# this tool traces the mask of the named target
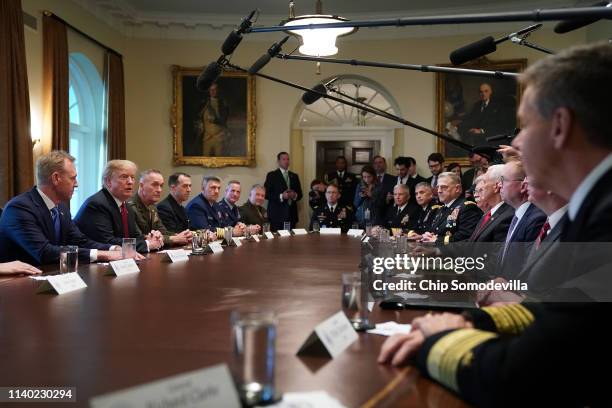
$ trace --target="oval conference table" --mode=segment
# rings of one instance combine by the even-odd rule
[[[360,255],[360,239],[351,237],[310,234],[244,243],[241,247],[232,247],[217,255],[193,256],[186,262],[169,263],[162,254],[151,254],[140,265],[141,273],[119,277],[104,275],[111,266],[98,264],[79,266],[79,274],[87,284],[87,288],[62,295],[36,294],[40,282],[24,277],[0,279],[0,387],[13,386],[76,387],[77,402],[64,404],[71,407],[88,406],[91,397],[221,363],[229,363],[231,359],[230,326],[229,314],[233,310],[253,306],[276,311],[279,318],[276,352],[276,387],[279,392],[325,391],[348,407],[463,407],[467,405],[447,390],[420,375],[415,367],[396,368],[378,364],[376,358],[385,337],[361,333],[358,340],[335,359],[296,356],[296,352],[315,326],[341,309],[341,273],[357,271]],[[406,323],[424,311],[383,311],[376,305],[370,317],[373,322],[395,321]],[[51,402],[35,406],[61,406]],[[58,268],[44,268],[51,273]]]

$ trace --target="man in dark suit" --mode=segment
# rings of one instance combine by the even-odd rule
[[[166,198],[157,204],[158,213],[164,225],[169,232],[174,234],[189,229],[189,222],[186,211],[182,204],[187,202],[190,194],[192,185],[191,180],[191,176],[185,173],[178,173],[171,174],[168,180],[169,188],[170,192]]]
[[[399,365],[415,360],[419,368],[428,376],[450,388],[471,404],[478,406],[518,406],[526,404],[537,406],[608,406],[612,403],[606,378],[595,367],[609,367],[612,363],[608,337],[600,335],[611,313],[608,302],[553,302],[487,307],[465,312],[467,320],[458,315],[435,315],[413,322],[411,334],[391,337],[383,346],[379,360]],[[574,47],[538,61],[521,74],[520,80],[525,89],[518,113],[523,129],[513,141],[513,146],[520,151],[531,184],[544,191],[551,191],[568,201],[567,225],[562,229],[561,242],[582,242],[599,251],[610,251],[593,242],[612,242],[612,144],[609,127],[609,90],[599,85],[612,83],[612,48],[605,42]],[[583,255],[572,253],[573,262],[554,272],[576,274],[586,277],[603,265],[608,278],[610,269],[589,251]],[[592,281],[610,295],[609,280]],[[558,163],[572,163],[572,166],[558,166]],[[596,260],[596,264],[589,264],[588,259]],[[567,372],[582,373],[568,376]]]
[[[397,182],[397,178],[386,172],[387,168],[386,159],[378,154],[373,159],[372,165],[376,173],[377,184],[381,186],[381,194],[383,207],[381,208],[382,214],[386,213],[387,208],[393,204],[393,189]]]
[[[354,199],[354,196],[358,180],[356,175],[347,171],[347,159],[343,156],[338,156],[335,161],[336,171],[328,173],[323,177],[326,184],[333,184],[338,187],[340,196],[340,204],[344,207],[352,207]]]
[[[416,199],[415,188],[418,183],[426,181],[426,179],[417,173],[417,169],[416,160],[412,157],[397,157],[394,163],[396,171],[398,175],[398,179],[396,184],[402,183],[408,185],[410,194],[410,198],[409,201],[414,204],[416,204]],[[402,176],[404,173],[402,167],[405,167],[406,176]]]
[[[475,202],[466,200],[462,195],[461,181],[458,175],[452,172],[444,172],[439,175],[437,183],[439,200],[443,207],[438,212],[432,223],[432,230],[422,235],[421,241],[426,242],[435,242],[439,245],[444,245],[454,242],[467,241],[473,233],[482,215],[482,211],[477,206]]]
[[[412,230],[408,232],[408,238],[413,239],[418,241],[422,238],[422,234],[428,231],[431,231],[432,223],[436,216],[437,212],[442,206],[434,203],[433,198],[433,194],[431,186],[428,182],[424,181],[417,184],[415,187],[416,202],[419,207],[415,215],[416,220]]]
[[[354,217],[352,209],[350,207],[344,206],[340,203],[341,196],[338,187],[333,184],[327,186],[325,195],[326,197],[326,205],[319,207],[313,212],[311,219],[309,229],[312,229],[314,222],[318,222],[321,228],[341,228],[342,232],[347,232],[350,227]]]
[[[408,186],[405,184],[397,184],[394,188],[393,194],[394,196],[394,205],[388,208],[383,224],[384,228],[400,228],[404,233],[414,228],[416,221],[416,214],[418,211],[418,206],[409,200],[410,194]]]
[[[75,245],[79,247],[79,261],[85,263],[100,261],[116,260],[121,258],[121,251],[110,251],[111,247],[108,243],[95,242],[87,238],[72,221],[68,204],[74,190],[78,185],[76,178],[77,174],[74,164],[75,158],[62,151],[53,151],[40,157],[37,163],[37,173],[38,185],[30,190],[15,197],[7,204],[0,220],[0,262],[18,260],[36,265],[59,263],[60,249],[61,245]]]
[[[427,159],[428,166],[432,174],[433,175],[425,180],[431,185],[434,197],[437,201],[438,195],[438,188],[437,190],[438,177],[444,170],[444,158],[442,154],[437,152],[434,152],[429,155]]]
[[[515,213],[512,219],[504,245],[499,254],[498,276],[508,280],[514,279],[522,269],[532,242],[536,239],[546,219],[546,214],[528,200],[528,184],[522,164],[518,161],[512,161],[504,165],[501,183],[501,195],[504,201],[515,209]]]
[[[223,199],[220,200],[218,204],[222,214],[224,225],[234,227],[233,236],[241,236],[245,234],[246,225],[242,222],[239,210],[237,204],[241,195],[241,185],[239,181],[235,180],[228,181]]]
[[[302,189],[298,175],[289,170],[290,159],[288,152],[281,152],[277,154],[278,169],[268,173],[265,180],[266,198],[268,201],[268,214],[271,224],[271,229],[275,231],[283,228],[283,222],[291,222],[291,228],[294,228],[298,221],[298,212],[297,203],[302,197]]]
[[[103,188],[98,192],[88,198],[82,205],[75,218],[75,222],[83,233],[93,240],[113,245],[122,245],[123,238],[136,238],[136,251],[143,253],[159,249],[163,246],[163,235],[158,231],[152,231],[145,236],[138,227],[134,210],[127,202],[133,195],[137,168],[135,164],[128,160],[112,160],[107,163],[103,172]]]
[[[250,232],[256,234],[262,231],[264,223],[269,223],[266,210],[263,206],[265,199],[265,188],[259,184],[255,184],[251,189],[247,202],[239,208],[240,216],[241,220],[246,224],[252,226],[252,231]]]

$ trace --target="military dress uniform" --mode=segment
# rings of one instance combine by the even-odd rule
[[[269,223],[266,210],[264,207],[258,206],[253,204],[249,201],[248,201],[239,208],[240,216],[241,221],[248,225],[254,225],[256,224],[263,228],[263,224]]]
[[[418,211],[417,206],[407,201],[403,208],[394,205],[388,209],[384,219],[383,227],[388,228],[401,228],[405,232],[409,230],[413,230],[416,222],[416,218],[415,216]]]
[[[219,208],[221,209],[221,213],[223,220],[223,226],[235,226],[241,220],[241,216],[238,208],[236,205],[232,206],[223,198],[218,204]]]
[[[170,238],[171,234],[165,227],[159,216],[157,208],[154,204],[147,206],[143,203],[139,195],[137,193],[128,203],[132,208],[136,216],[136,223],[144,236],[148,234],[153,230],[158,230],[163,236],[164,245],[168,247],[171,243]]]
[[[455,242],[468,240],[476,227],[482,216],[482,212],[473,201],[469,201],[462,197],[458,197],[449,205],[445,205],[439,209],[432,223],[431,232],[437,235],[437,244],[446,244],[451,242]]]
[[[347,232],[351,225],[354,218],[352,209],[349,207],[336,204],[333,209],[327,203],[325,205],[314,210],[309,227],[311,229],[314,222],[318,222],[321,228],[341,228],[342,232]],[[346,216],[340,220],[339,216],[344,209]]]
[[[418,234],[422,234],[425,232],[432,230],[432,224],[439,210],[442,206],[438,204],[434,204],[433,200],[424,208],[420,207],[414,216],[415,220],[412,231]]]

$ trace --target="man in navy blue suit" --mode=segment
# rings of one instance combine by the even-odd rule
[[[230,226],[234,227],[234,231],[233,235],[238,236],[244,235],[246,226],[240,219],[240,213],[238,209],[237,203],[241,195],[241,185],[239,181],[235,180],[228,181],[224,197],[218,204],[222,212],[223,224],[226,226]]]
[[[546,219],[546,214],[528,200],[528,185],[525,172],[520,161],[511,161],[503,166],[501,182],[501,195],[504,201],[516,210],[512,219],[504,245],[499,254],[499,264],[498,275],[508,280],[516,278],[522,269],[532,243],[536,240]]]
[[[302,197],[302,190],[299,178],[297,174],[289,171],[290,158],[288,152],[281,152],[277,154],[278,169],[268,173],[265,180],[266,198],[268,202],[267,210],[271,225],[272,231],[283,229],[284,222],[290,222],[293,229],[298,221],[298,214],[297,203]]]
[[[121,251],[110,251],[111,245],[93,241],[84,235],[72,221],[68,203],[75,189],[78,185],[76,178],[77,174],[74,164],[75,158],[62,151],[53,151],[39,158],[37,165],[37,173],[38,185],[28,191],[13,198],[6,206],[0,221],[0,261],[18,260],[36,265],[59,263],[60,245],[75,245],[79,247],[79,262],[87,262],[116,260],[121,258]]]

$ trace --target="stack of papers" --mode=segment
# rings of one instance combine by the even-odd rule
[[[266,406],[268,407],[283,408],[310,407],[341,408],[345,408],[339,401],[332,397],[325,391],[315,391],[311,392],[290,392],[283,394],[282,400],[275,404]]]
[[[376,334],[386,336],[390,336],[396,334],[408,334],[411,330],[411,324],[399,324],[393,321],[388,322],[376,324],[376,328],[367,331],[367,333]]]

